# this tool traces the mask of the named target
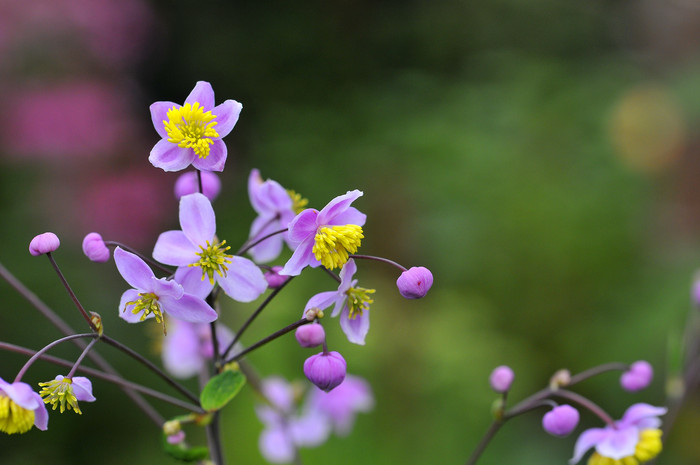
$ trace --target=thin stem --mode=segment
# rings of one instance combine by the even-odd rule
[[[225,461],[221,439],[220,428],[220,412],[216,411],[212,416],[211,422],[206,426],[207,440],[212,461],[217,465],[224,465]]]
[[[322,268],[325,272],[339,283],[343,282],[342,281],[340,277],[335,273],[323,266],[319,267]]]
[[[627,371],[630,365],[625,363],[617,362],[612,362],[591,368],[571,377],[570,381],[567,386],[570,386],[590,378],[609,371]]]
[[[359,259],[364,259],[377,261],[386,263],[391,265],[397,268],[403,272],[408,270],[406,268],[396,262],[386,258],[374,256],[353,254],[348,257],[350,258]]]
[[[273,232],[264,236],[263,237],[252,242],[249,241],[243,244],[243,246],[237,251],[235,255],[239,256],[246,252],[255,246],[271,237],[288,231],[288,228],[284,228]]]
[[[203,194],[203,184],[201,171],[198,169],[195,170],[197,179],[198,191],[199,193]]]
[[[272,291],[256,310],[243,324],[239,330],[235,333],[234,338],[223,353],[221,358],[225,359],[234,346],[240,339],[242,335],[250,325],[259,315],[263,310],[272,300],[291,280],[294,276],[291,276],[277,288]]]
[[[171,386],[193,402],[198,404],[199,400],[196,396],[173,379],[149,360],[145,358],[137,352],[121,343],[103,334],[102,340],[130,356],[145,366],[164,380]]]
[[[91,319],[89,314],[84,308],[80,302],[60,270],[57,263],[50,252],[46,254],[46,255],[50,261],[59,277],[62,283],[66,289],[74,303],[78,309],[93,331],[98,332],[97,328]]]
[[[286,327],[281,329],[243,350],[225,362],[227,364],[233,361],[236,361],[256,349],[301,326],[305,324],[311,323],[312,322],[304,318]]]
[[[85,357],[97,342],[99,338],[96,338],[91,341],[88,344],[74,364],[69,372],[66,376],[66,378],[72,378],[75,372],[79,367]]]
[[[52,342],[41,349],[34,354],[24,365],[19,371],[15,377],[14,382],[20,382],[25,373],[38,358],[52,348],[62,343],[73,339],[84,338],[96,338],[99,336],[95,333],[87,333],[83,334],[77,334],[66,336]]]
[[[614,421],[610,415],[605,412],[602,408],[585,397],[571,391],[561,389],[554,391],[552,395],[572,401],[587,409],[603,420],[608,425],[614,428]]]
[[[146,262],[151,266],[158,269],[164,273],[168,276],[174,275],[174,271],[163,266],[149,257],[132,248],[131,247],[116,241],[104,241],[105,245],[110,246],[119,247],[127,251],[136,255]]]
[[[482,454],[490,442],[504,423],[504,420],[494,420],[487,431],[484,435],[479,443],[475,449],[470,456],[465,465],[474,465]]]
[[[147,395],[197,413],[207,413],[200,407],[189,403],[136,383],[128,381],[120,377],[94,369],[88,367],[80,366],[78,370],[92,377],[98,378],[130,390],[139,391]],[[31,356],[37,354],[34,350],[8,343],[0,342],[0,349]],[[75,366],[73,362],[46,354],[41,354],[39,359],[64,367],[70,367]]]

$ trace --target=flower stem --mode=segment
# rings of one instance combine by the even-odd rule
[[[288,228],[284,228],[273,232],[264,236],[263,237],[252,242],[248,241],[242,245],[240,249],[234,254],[239,256],[246,252],[255,246],[271,237],[288,231]]]
[[[19,371],[15,377],[14,382],[19,382],[22,378],[26,372],[36,360],[49,350],[54,347],[64,342],[75,339],[82,338],[95,338],[100,337],[95,333],[85,333],[83,334],[75,334],[63,337],[50,343],[35,353],[24,365]]]
[[[144,255],[138,251],[126,245],[119,242],[113,241],[104,241],[106,246],[110,246],[119,247],[127,251],[136,255],[146,262],[151,266],[158,269],[164,273],[168,276],[174,275],[174,271],[163,266],[159,263],[148,257]]]
[[[99,339],[100,338],[95,338],[89,342],[87,346],[83,351],[72,367],[70,371],[66,376],[66,378],[72,378],[75,372],[78,368],[87,354],[89,353],[92,348]]]
[[[475,449],[470,456],[465,465],[474,465],[482,454],[490,442],[504,423],[504,420],[494,420],[487,431],[484,435],[479,443]]]
[[[386,263],[391,265],[397,268],[403,272],[408,270],[406,268],[396,262],[386,258],[374,256],[353,254],[348,257],[350,258],[357,259],[364,259],[377,261]]]
[[[89,315],[80,302],[60,270],[57,263],[50,252],[46,254],[55,270],[74,303],[92,330],[96,332],[98,331],[96,326],[92,321]]]
[[[227,364],[238,360],[247,354],[268,343],[287,333],[292,331],[301,326],[305,324],[311,323],[312,322],[304,318],[291,324],[286,327],[281,329],[243,350],[229,359],[225,363]]]
[[[225,461],[221,439],[220,428],[220,412],[216,411],[212,416],[211,422],[206,426],[207,440],[208,442],[210,455],[212,460],[215,465],[224,465]]]
[[[608,425],[614,428],[614,421],[610,415],[605,412],[602,408],[585,397],[571,391],[559,389],[554,391],[552,395],[572,401],[587,409],[603,420]]]

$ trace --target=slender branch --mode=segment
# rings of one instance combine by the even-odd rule
[[[246,252],[255,246],[271,237],[288,231],[288,228],[284,228],[273,232],[262,237],[262,238],[258,239],[253,242],[248,241],[242,245],[240,249],[237,251],[235,255],[239,256]]]
[[[470,456],[465,465],[474,465],[482,454],[490,442],[504,423],[504,420],[494,420],[487,431],[484,435],[479,443],[475,449]]]
[[[591,368],[571,377],[570,381],[567,386],[570,386],[608,371],[627,371],[631,365],[625,363],[617,362],[612,362]]]
[[[106,246],[110,246],[119,247],[127,251],[136,255],[146,262],[151,266],[158,269],[164,273],[168,276],[174,275],[174,271],[170,269],[165,267],[159,263],[135,249],[122,243],[114,241],[104,241]]]
[[[84,334],[75,334],[64,337],[54,341],[45,346],[34,354],[23,366],[19,371],[15,377],[14,382],[19,382],[22,378],[26,372],[31,366],[38,358],[49,350],[58,345],[64,342],[75,339],[84,338],[97,338],[99,334],[93,333],[86,333]]]
[[[286,327],[281,329],[243,350],[229,359],[225,363],[227,364],[231,362],[236,361],[243,357],[247,354],[268,343],[289,332],[294,330],[299,327],[305,324],[311,323],[312,322],[304,318]]]
[[[599,406],[583,396],[568,390],[560,389],[553,392],[552,395],[572,401],[589,410],[605,422],[608,426],[614,427],[614,421],[610,415]]]
[[[221,439],[220,428],[220,412],[216,411],[212,416],[211,422],[206,426],[207,440],[208,442],[210,455],[212,460],[215,465],[225,465],[225,461]]]
[[[339,283],[343,282],[342,281],[340,277],[338,275],[327,268],[323,266],[321,266],[319,267],[325,271],[325,272]]]
[[[386,258],[374,256],[366,255],[353,254],[349,256],[349,258],[360,259],[364,259],[382,262],[386,263],[395,267],[403,272],[408,270],[406,268],[394,261]]]
[[[70,286],[59,268],[57,263],[50,252],[46,254],[46,255],[54,268],[67,292],[69,293],[70,297],[90,327],[93,331],[97,332],[98,330],[94,323],[92,321],[88,313],[79,301],[76,295]]]
[[[69,372],[66,376],[68,378],[72,378],[75,372],[79,367],[85,357],[90,351],[95,344],[100,339],[96,338],[91,341],[88,344],[74,364]]]
[[[202,194],[203,194],[203,184],[201,171],[199,169],[195,169],[196,176],[197,178],[197,182],[198,192]]]

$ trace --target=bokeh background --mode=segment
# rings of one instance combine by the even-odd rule
[[[52,230],[63,240],[56,257],[85,306],[102,314],[108,332],[158,361],[156,325],[129,326],[117,317],[118,299],[125,286],[112,264],[92,264],[80,252],[81,238],[91,230],[149,252],[159,232],[177,227],[174,176],[148,165],[148,152],[157,139],[147,107],[155,100],[183,101],[197,80],[211,81],[219,101],[233,97],[245,105],[238,125],[226,140],[229,150],[222,195],[216,202],[219,235],[235,245],[244,242],[254,213],[247,200],[246,181],[251,168],[305,195],[316,208],[351,188],[365,191],[357,206],[369,215],[361,251],[431,268],[436,278],[432,292],[423,301],[404,301],[395,290],[396,272],[381,264],[360,262],[360,283],[377,289],[366,347],[349,345],[333,320],[326,322],[332,347],[346,355],[350,372],[370,379],[377,402],[373,413],[360,416],[350,437],[332,439],[322,448],[301,450],[304,464],[463,464],[490,422],[492,394],[486,378],[495,366],[508,363],[517,372],[511,398],[514,402],[544,386],[555,369],[581,370],[610,361],[650,360],[658,372],[652,387],[635,395],[623,392],[614,373],[588,381],[578,389],[617,418],[633,402],[665,403],[665,378],[675,375],[681,334],[690,308],[689,289],[700,260],[700,7],[693,0],[370,1],[248,2],[161,0],[0,0],[0,260],[75,327],[81,320],[46,261],[27,254],[28,241],[37,233]],[[48,431],[0,438],[1,464],[175,463],[161,454],[157,429],[113,386],[95,380],[96,404],[83,404],[83,416],[52,414]],[[518,418],[503,429],[481,460],[485,464],[563,464],[571,457],[575,438],[555,439],[540,430],[541,411]],[[1,283],[0,339],[38,349],[60,335],[5,284]],[[262,428],[253,411],[254,395],[247,388],[224,413],[226,454],[232,464],[263,464],[256,442]],[[310,272],[290,285],[243,339],[249,344],[297,318],[310,295],[335,286],[322,272]],[[659,464],[699,464],[700,398],[693,393],[674,428]],[[299,379],[307,352],[290,336],[249,357],[260,373]],[[107,346],[99,351],[134,379],[169,389]],[[221,319],[235,329],[254,306],[230,303]],[[0,376],[10,381],[26,359],[2,352]],[[32,384],[54,377],[56,369],[40,362],[24,379]],[[55,354],[75,358],[76,349],[66,345]],[[582,426],[599,426],[591,414],[582,414]],[[166,416],[178,410],[155,403]]]

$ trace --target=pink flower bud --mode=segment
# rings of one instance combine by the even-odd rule
[[[185,433],[184,431],[180,431],[176,433],[171,435],[167,435],[167,440],[169,444],[174,445],[182,443],[185,439]]]
[[[271,270],[264,273],[264,276],[267,282],[270,289],[274,289],[278,288],[291,277],[287,276],[281,275],[278,273],[284,268],[280,266],[273,266]]]
[[[425,296],[433,284],[433,277],[431,271],[424,267],[412,267],[402,273],[400,277],[397,280],[397,286],[402,296],[408,299],[417,299]]]
[[[189,171],[180,175],[176,181],[174,189],[175,195],[178,199],[186,195],[199,192],[199,186],[197,177],[197,173],[193,171]],[[219,194],[221,187],[221,182],[216,174],[208,171],[201,171],[202,184],[203,194],[212,202]]]
[[[82,244],[82,248],[85,255],[93,262],[105,262],[109,260],[110,256],[110,252],[100,234],[93,232],[86,235]]]
[[[555,407],[544,415],[542,420],[542,424],[545,431],[552,435],[562,437],[571,433],[576,427],[579,421],[579,412],[573,407],[569,405],[561,405]]]
[[[628,370],[621,375],[620,382],[623,389],[631,392],[640,390],[646,388],[651,382],[653,378],[653,368],[648,362],[641,360],[631,364]]]
[[[333,351],[326,353],[321,353],[311,356],[305,361],[303,369],[306,376],[312,383],[325,392],[329,392],[342,383],[346,375],[346,363],[344,359],[338,352]]]
[[[490,384],[493,390],[500,393],[503,393],[509,390],[514,378],[514,371],[509,367],[504,365],[498,367],[494,369],[489,378]]]
[[[48,232],[35,236],[31,241],[29,245],[29,251],[33,256],[37,256],[55,251],[60,245],[60,240],[55,234],[50,232]]]
[[[295,336],[299,344],[303,347],[308,348],[315,347],[323,343],[325,339],[325,332],[322,325],[313,323],[315,324],[308,324],[298,327],[295,333]]]

